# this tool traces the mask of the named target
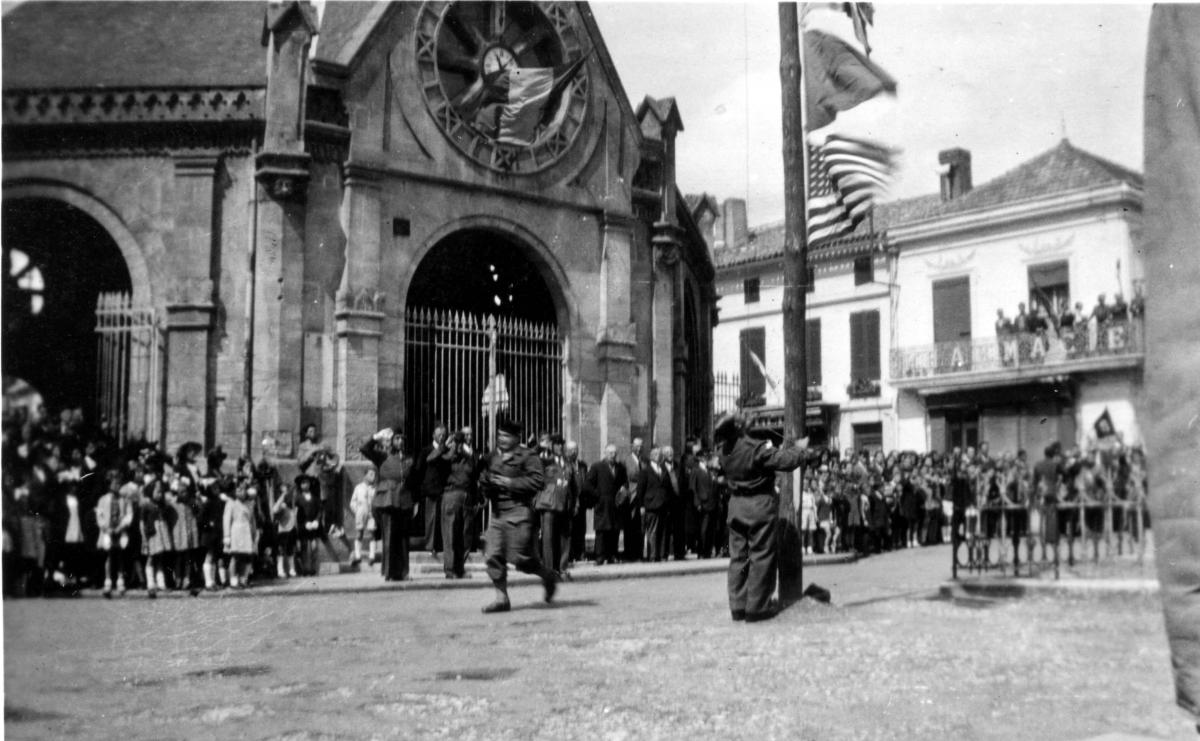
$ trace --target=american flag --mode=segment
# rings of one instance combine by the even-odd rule
[[[894,167],[894,151],[872,142],[839,135],[831,135],[822,146],[808,148],[808,242],[810,246],[841,235],[851,233],[870,211],[876,200],[886,192]]]

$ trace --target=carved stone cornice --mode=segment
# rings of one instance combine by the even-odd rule
[[[601,213],[602,224],[605,231],[617,231],[631,234],[638,222],[637,217],[631,213],[624,213],[606,210]]]
[[[163,157],[197,156],[206,157],[247,155],[252,151],[254,140],[261,138],[263,121],[212,121],[197,123],[175,122],[141,122],[112,126],[97,126],[86,124],[68,124],[48,126],[5,125],[4,160],[27,159]]]
[[[256,158],[256,179],[262,183],[272,197],[281,200],[285,200],[303,198],[310,175],[309,164],[312,158],[308,153],[263,151]]]
[[[176,177],[198,177],[211,178],[215,176],[217,166],[219,162],[219,157],[212,154],[184,154],[175,156],[174,163]]]
[[[346,162],[343,168],[344,185],[347,189],[354,188],[364,188],[377,189],[381,188],[382,175],[378,170],[355,162]]]
[[[211,328],[215,311],[213,300],[213,280],[205,278],[173,278],[168,284],[165,291],[166,297],[167,325],[169,330],[184,330],[189,329],[206,330]]]
[[[201,121],[260,121],[264,119],[265,89],[252,87],[220,88],[198,89],[115,89],[55,90],[51,91],[21,90],[5,92],[3,96],[3,124],[40,125],[60,124]]]
[[[350,313],[364,313],[372,315],[385,316],[387,293],[378,290],[369,288],[360,288],[352,291],[339,290],[335,296],[335,314]]]
[[[612,325],[602,328],[596,339],[595,358],[602,363],[622,363],[631,364],[635,362],[636,356],[636,323]]]
[[[335,311],[335,332],[338,337],[359,337],[378,338],[382,337],[382,323],[387,316],[381,311],[365,310],[350,308],[341,308]]]
[[[349,155],[351,133],[348,128],[332,124],[309,120],[305,125],[305,149],[312,157],[313,161],[341,163],[345,162]]]

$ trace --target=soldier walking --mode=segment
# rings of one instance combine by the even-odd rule
[[[544,481],[542,466],[535,452],[519,445],[520,425],[506,419],[497,426],[497,449],[492,452],[480,477],[480,484],[489,501],[491,516],[486,539],[486,566],[496,590],[495,601],[483,608],[484,613],[506,612],[511,608],[507,590],[507,563],[511,561],[520,572],[539,575],[543,581],[545,602],[551,602],[556,591],[557,579],[555,572],[543,565],[536,556],[533,538],[534,511],[532,505],[534,497],[542,488]]]
[[[728,517],[730,559],[728,579],[728,591],[732,620],[752,622],[771,618],[777,613],[770,601],[776,586],[778,509],[774,473],[797,469],[806,459],[807,437],[790,445],[786,442],[777,450],[768,441],[753,439],[746,434],[746,420],[741,414],[725,414],[718,422],[715,432],[720,462],[729,492]]]

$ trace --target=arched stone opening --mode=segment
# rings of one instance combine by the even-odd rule
[[[438,421],[452,428],[470,424],[480,440],[488,440],[490,412],[510,416],[525,426],[528,433],[562,429],[564,345],[560,331],[560,292],[547,279],[545,267],[534,260],[535,250],[509,234],[487,228],[468,228],[455,231],[439,239],[420,261],[407,288],[405,322],[405,428],[414,449],[424,444]]]
[[[96,337],[97,301],[101,294],[121,293],[132,297],[134,290],[130,269],[113,235],[92,215],[64,200],[42,197],[8,197],[3,202],[3,315],[3,372],[6,378],[23,378],[40,392],[47,409],[82,408],[91,420],[98,423],[101,365],[105,360]]]

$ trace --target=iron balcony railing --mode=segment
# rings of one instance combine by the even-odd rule
[[[1144,353],[1144,334],[1142,321],[1138,318],[1118,321],[1088,322],[1071,329],[1051,330],[1034,333],[1016,333],[984,339],[966,339],[916,347],[894,348],[890,354],[890,371],[892,383],[903,384],[913,380],[962,374],[979,374],[992,372],[1049,370],[1055,372],[1068,372],[1093,366],[1105,367],[1111,360],[1134,359]]]

